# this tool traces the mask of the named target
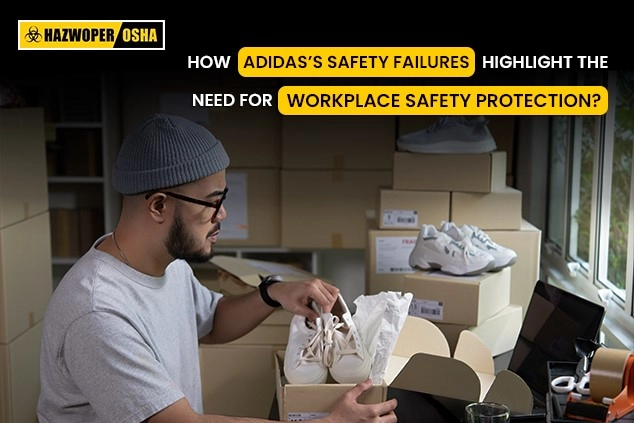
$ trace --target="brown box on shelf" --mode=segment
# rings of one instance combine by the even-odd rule
[[[31,328],[42,319],[52,292],[52,285],[51,246],[49,240],[49,213],[43,213],[32,218],[0,230],[0,299],[0,343],[9,343]]]
[[[509,116],[498,115],[494,116],[486,116],[488,127],[495,140],[497,150],[506,152],[507,162],[506,168],[507,170],[507,175],[512,175],[513,171],[513,159],[515,151],[514,147],[515,131],[516,123],[515,125],[516,116]],[[424,129],[438,121],[439,116],[406,115],[408,116],[400,116],[398,122],[399,122],[398,131],[399,136]],[[470,120],[474,117],[465,117]]]
[[[511,288],[510,295],[511,303],[521,305],[525,313],[530,302],[536,282],[539,279],[542,235],[541,230],[536,227],[524,219],[520,230],[487,230],[486,232],[494,242],[504,246],[513,250],[517,253],[517,260],[515,264],[510,267],[511,271]]]
[[[444,334],[449,344],[452,355],[460,335],[463,330],[468,330],[476,334],[484,343],[490,351],[493,357],[500,355],[513,349],[517,341],[523,321],[523,311],[520,305],[510,304],[499,312],[487,319],[479,325],[451,324],[437,322],[433,322]]]
[[[413,296],[409,314],[427,319],[434,322],[473,325],[480,325],[487,319],[499,312],[510,304],[511,269],[507,267],[497,272],[487,272],[474,276],[454,276],[438,271],[418,271],[404,276],[403,292],[411,292]]]
[[[78,247],[80,255],[88,251],[97,238],[103,234],[104,230],[104,220],[103,209],[83,207],[77,210],[78,224]]]
[[[40,391],[40,343],[42,327],[41,321],[9,343],[0,343],[0,422],[37,422],[36,409]]]
[[[506,153],[502,151],[496,151],[491,153],[475,154],[427,154],[404,152],[395,152],[393,156],[394,162],[392,189],[401,190],[446,191],[476,192],[485,193],[502,189],[506,186]]]
[[[47,169],[43,110],[39,108],[6,108],[0,110],[0,229],[43,213],[48,209]]]
[[[467,224],[474,225],[484,230],[520,230],[522,223],[522,192],[516,189],[507,186],[497,191],[488,193],[454,192],[451,193],[451,220],[458,225]]]
[[[392,175],[391,171],[377,170],[364,171],[360,170],[339,171],[335,170],[282,170],[282,247],[291,248],[366,249],[368,221],[376,222],[376,197],[378,189],[389,185]]]
[[[56,257],[71,258],[75,258],[79,257],[80,253],[79,213],[77,209],[57,208],[59,209],[50,209],[50,230],[51,250],[52,256]]]
[[[409,265],[409,256],[415,245],[419,230],[412,230],[368,229],[368,247],[366,251],[366,294],[376,294],[382,291],[402,291],[403,287],[404,275],[415,272]]]
[[[61,149],[57,152],[62,155],[61,170],[61,176],[72,176],[95,177],[103,175],[101,137],[101,128],[57,128],[57,143],[61,145]]]
[[[415,229],[419,229],[422,224],[432,224],[436,226],[440,226],[441,221],[448,221],[450,217],[450,202],[451,192],[429,191],[419,191],[384,189],[380,189],[378,194],[379,198],[379,204],[377,210],[377,224],[380,229],[392,229],[396,230],[403,229],[408,230]]]
[[[282,116],[282,169],[289,169],[382,170],[392,170],[392,156],[394,149],[394,136],[396,124],[395,118],[391,116]]]
[[[229,190],[224,205],[228,215],[222,223],[217,247],[221,248],[236,246],[263,247],[280,247],[280,169],[230,168],[226,172],[227,182]]]

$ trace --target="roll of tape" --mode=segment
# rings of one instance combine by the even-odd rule
[[[598,348],[595,352],[592,360],[590,372],[590,396],[594,402],[602,403],[604,398],[608,398],[612,399],[622,392],[624,388],[625,372],[627,362],[632,353],[628,350],[605,348]]]

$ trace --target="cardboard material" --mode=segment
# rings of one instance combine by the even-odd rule
[[[495,140],[497,150],[506,152],[507,158],[507,176],[512,178],[514,174],[513,159],[515,151],[514,141],[515,141],[516,116],[491,115],[485,117],[488,121],[487,125]],[[425,115],[407,115],[405,116],[399,116],[398,123],[398,132],[399,136],[426,128],[438,121],[441,116]],[[470,120],[473,117],[465,117]]]
[[[495,192],[485,193],[451,192],[451,220],[458,225],[467,224],[475,225],[483,230],[520,230],[522,223],[522,192],[516,189],[507,186]]]
[[[366,249],[368,221],[376,219],[376,194],[378,189],[391,183],[392,174],[390,170],[282,170],[282,248],[325,249]]]
[[[409,256],[415,244],[420,230],[404,230],[368,229],[368,246],[366,250],[366,294],[375,294],[382,291],[402,291],[404,275],[414,273],[414,269],[409,265]]]
[[[0,229],[0,344],[8,344],[33,327],[43,318],[53,288],[52,273],[49,213],[45,212],[36,216],[7,227]]]
[[[392,116],[303,116],[282,116],[282,169],[295,169],[366,170],[392,170],[391,155],[394,149],[394,135],[396,128],[396,119]]]
[[[427,154],[404,152],[394,152],[393,181],[392,188],[398,190],[445,191],[475,192],[486,193],[503,189],[506,184],[506,153],[502,151],[480,154]]]
[[[227,216],[223,223],[219,237],[219,246],[225,247],[238,246],[263,247],[280,247],[280,169],[237,168],[232,166],[227,172],[227,182],[229,189],[224,205],[227,212]]]
[[[48,209],[48,198],[47,175],[44,117],[42,108],[2,108],[0,114],[0,229],[43,213]]]
[[[439,227],[441,222],[449,220],[450,216],[450,192],[424,191],[416,191],[385,189],[380,189],[378,193],[377,222],[378,229],[405,230],[414,230],[419,229],[422,224],[433,224]]]
[[[375,385],[360,398],[361,403],[375,403],[385,400],[387,393],[387,386],[391,387],[468,401],[477,401],[487,398],[508,404],[513,412],[530,413],[532,409],[532,394],[522,379],[508,371],[498,380],[492,369],[492,358],[485,347],[475,334],[468,333],[463,337],[461,350],[465,352],[460,358],[450,357],[447,343],[439,329],[425,319],[412,316],[407,316],[394,349],[383,382]],[[316,384],[287,384],[283,374],[284,351],[277,351],[275,355],[276,387],[280,420],[299,421],[310,420],[327,415],[332,409],[336,401],[355,385],[334,383]]]
[[[8,344],[0,344],[0,422],[37,422],[36,407],[40,391],[40,369],[39,365],[40,355],[40,344],[42,328],[41,321]]]
[[[257,288],[261,281],[260,276],[277,275],[281,277],[283,281],[299,281],[314,278],[318,276],[291,265],[260,260],[239,258],[226,255],[216,255],[211,259],[211,263],[239,280],[252,287]]]
[[[285,346],[267,345],[203,345],[199,349],[203,402],[203,406],[205,414],[218,414],[230,416],[255,417],[264,419],[268,418],[275,393],[275,374],[273,358],[276,351]]]
[[[230,256],[216,255],[210,262],[218,268],[218,272],[220,292],[226,295],[242,295],[256,290],[260,282],[260,275],[280,275],[284,281],[300,281],[314,278],[317,276],[291,265],[251,259],[247,259]],[[288,341],[289,331],[292,314],[284,309],[277,309],[252,331],[239,339],[233,341],[227,345],[286,345]]]
[[[511,268],[511,290],[510,295],[511,303],[522,306],[524,315],[525,314],[531,298],[536,283],[539,278],[540,268],[542,231],[526,220],[523,220],[520,229],[516,231],[510,230],[488,230],[487,233],[493,241],[508,248],[513,249],[517,254],[517,261]]]
[[[451,351],[454,351],[461,332],[465,330],[471,331],[481,339],[494,357],[512,350],[515,346],[523,321],[523,310],[521,306],[514,304],[510,304],[501,311],[492,316],[479,325],[450,324],[434,322],[436,326],[440,329],[445,336],[449,344]]]
[[[411,274],[404,275],[403,292],[411,292],[414,297],[410,306],[410,314],[437,322],[472,325],[478,325],[503,309],[510,304],[510,268],[507,267],[498,272],[488,272],[474,276],[453,276],[437,271],[417,271]]]

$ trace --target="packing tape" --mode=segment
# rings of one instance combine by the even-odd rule
[[[593,401],[598,403],[602,403],[604,398],[608,398],[613,399],[623,391],[626,378],[626,366],[629,358],[633,353],[628,350],[605,348],[598,348],[595,352],[592,361],[590,372],[590,395]]]

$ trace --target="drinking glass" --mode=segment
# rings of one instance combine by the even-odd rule
[[[465,423],[506,423],[510,422],[510,411],[508,407],[502,404],[491,402],[475,402],[467,405],[465,408]]]

